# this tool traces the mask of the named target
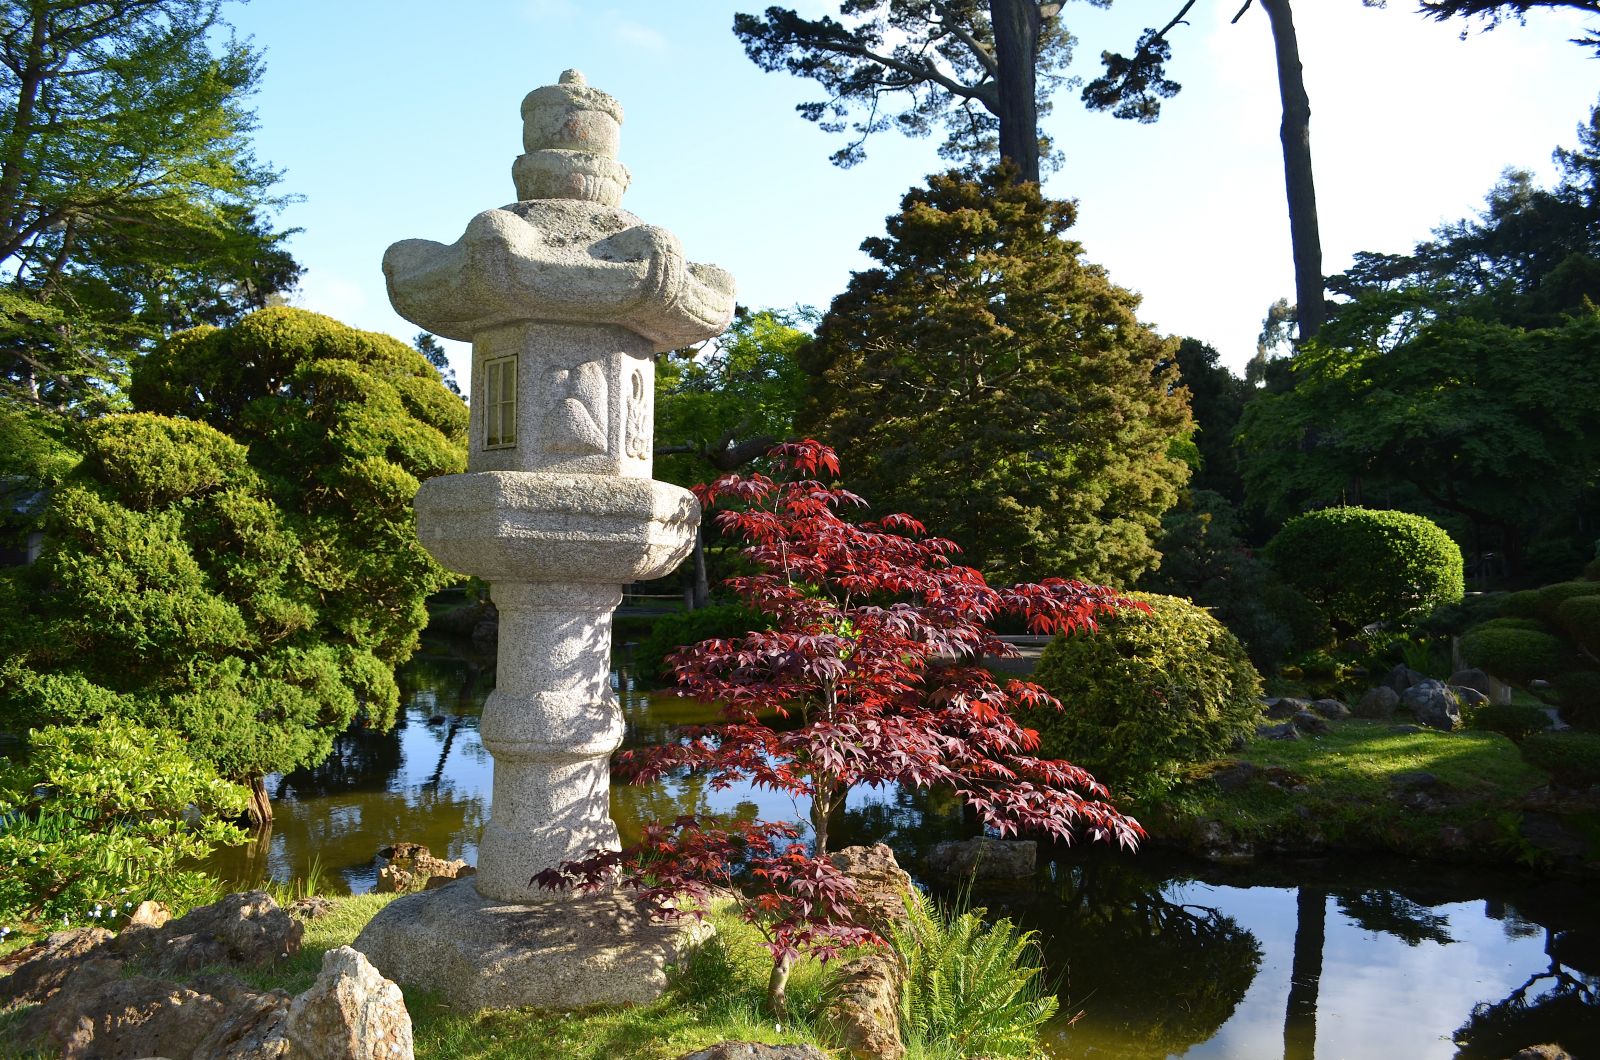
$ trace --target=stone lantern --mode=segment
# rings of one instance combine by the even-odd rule
[[[522,103],[524,153],[512,166],[519,202],[477,214],[454,245],[407,239],[388,248],[383,264],[392,303],[402,316],[437,335],[473,343],[468,471],[426,481],[415,501],[419,540],[446,568],[484,578],[500,614],[497,685],[484,706],[480,735],[495,760],[491,816],[480,843],[477,876],[391,904],[356,942],[389,977],[442,992],[461,1005],[565,1007],[649,999],[665,985],[661,967],[683,941],[678,928],[641,920],[625,896],[540,891],[530,879],[543,869],[619,843],[609,809],[609,756],[620,743],[624,721],[609,682],[611,618],[625,584],[668,573],[689,553],[700,514],[689,492],[652,479],[653,355],[720,335],[733,316],[733,279],[724,270],[687,261],[677,238],[618,207],[630,176],[616,158],[622,110],[616,101],[567,70],[558,84],[534,90]]]

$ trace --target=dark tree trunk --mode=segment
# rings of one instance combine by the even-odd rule
[[[1314,1060],[1317,1012],[1326,928],[1326,894],[1303,886],[1297,891],[1297,920],[1289,992],[1284,1025],[1284,1060]]]
[[[999,123],[999,151],[1002,158],[1009,158],[1017,165],[1019,182],[1038,182],[1040,178],[1039,138],[1037,125],[1036,64],[1041,18],[1038,4],[1032,0],[989,0],[995,44],[995,113]]]
[[[697,527],[693,552],[693,573],[692,596],[690,610],[704,609],[709,604],[709,589],[704,547],[704,526]]]
[[[265,783],[265,776],[256,776],[249,779],[250,799],[247,812],[251,823],[255,828],[269,828],[273,819],[273,813]]]
[[[1310,108],[1289,0],[1261,0],[1271,22],[1282,107],[1281,135],[1294,263],[1299,341],[1303,343],[1314,337],[1321,327],[1325,313],[1320,241],[1310,146]]]

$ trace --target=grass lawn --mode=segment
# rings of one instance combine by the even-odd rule
[[[1253,740],[1234,758],[1194,768],[1183,785],[1144,810],[1142,818],[1159,838],[1191,839],[1206,822],[1216,822],[1235,840],[1266,850],[1322,846],[1375,848],[1423,856],[1478,855],[1494,861],[1530,858],[1518,836],[1519,800],[1548,781],[1546,773],[1524,761],[1514,743],[1498,733],[1471,731],[1445,733],[1428,730],[1405,732],[1392,722],[1353,719],[1334,723],[1328,735],[1297,740]]]

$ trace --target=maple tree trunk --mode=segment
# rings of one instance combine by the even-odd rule
[[[1310,146],[1310,108],[1289,0],[1260,0],[1271,23],[1282,109],[1281,135],[1295,275],[1298,333],[1301,344],[1316,336],[1324,320],[1324,280],[1321,270],[1321,248]]]
[[[1038,182],[1040,178],[1039,138],[1037,123],[1036,75],[1035,65],[1041,21],[1038,5],[1032,0],[989,0],[995,42],[996,84],[995,113],[999,123],[999,151],[1002,158],[1009,158],[1018,166],[1018,182]]]
[[[787,1016],[786,999],[786,986],[793,964],[792,958],[784,956],[776,958],[769,980],[767,993],[769,1008],[774,1015],[781,1018]]]
[[[250,798],[247,812],[252,825],[258,828],[269,827],[273,819],[273,813],[265,783],[265,776],[256,776],[249,779]]]

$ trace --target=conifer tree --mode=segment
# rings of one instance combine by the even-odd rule
[[[1081,244],[1063,237],[1075,218],[1075,204],[1044,198],[1036,184],[1018,184],[1007,166],[975,176],[952,171],[905,195],[900,213],[888,219],[888,235],[862,244],[880,267],[856,274],[824,318],[804,363],[814,380],[801,426],[836,449],[857,472],[862,491],[888,510],[916,509],[968,551],[964,561],[1004,581],[1059,576],[1125,584],[1155,565],[1161,515],[1173,504],[1190,471],[1175,451],[1191,430],[1191,418],[1174,369],[1174,346],[1137,321],[1138,296],[1111,283],[1104,270],[1083,260]]]

